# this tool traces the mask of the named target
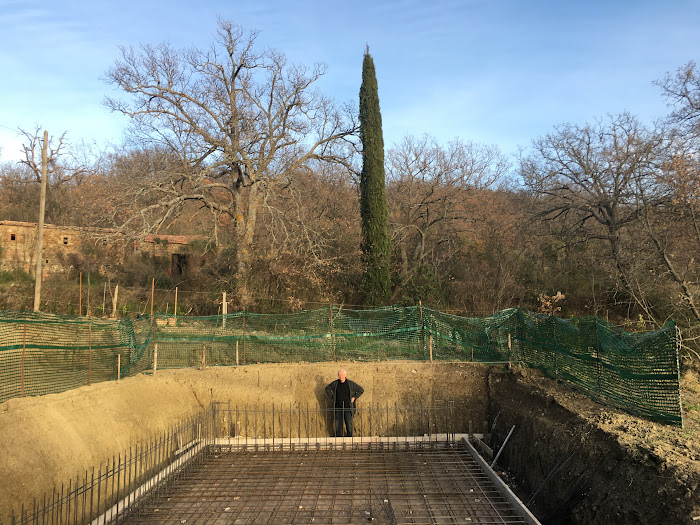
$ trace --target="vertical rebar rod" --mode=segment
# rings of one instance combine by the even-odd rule
[[[121,470],[122,466],[121,459],[121,454],[118,455],[117,479],[117,483],[116,504],[116,515],[119,516],[119,507],[120,499],[119,501],[120,492]]]
[[[399,433],[398,412],[398,405],[396,401],[395,400],[395,405],[394,409],[395,415],[395,427],[394,425],[395,431],[395,437],[397,438],[396,442],[398,442]]]
[[[86,513],[86,504],[88,484],[87,481],[87,471],[85,471],[85,475],[83,479],[83,483],[81,488],[82,502],[81,523],[85,523]]]
[[[102,479],[101,468],[101,463],[98,469],[97,497],[97,505],[96,514],[100,516],[100,510],[101,490],[101,483]]]
[[[90,321],[88,325],[88,386],[91,386],[92,372],[92,344],[91,346],[92,340],[92,322]]]
[[[391,414],[391,408],[387,401],[385,407],[381,407],[381,410],[384,410],[386,414],[385,416],[386,422],[385,435],[387,443],[387,447],[389,446],[391,435],[392,434],[391,427],[391,422],[390,418]]]
[[[371,438],[373,436],[372,431],[372,405],[370,402],[369,407],[369,434]]]
[[[95,481],[94,477],[95,469],[93,465],[92,470],[90,489],[90,509],[89,514],[90,520],[92,520],[94,515],[93,514],[93,501],[94,491]]]
[[[105,510],[109,509],[110,515],[110,519],[114,519],[114,508],[115,494],[116,472],[116,456],[113,455],[111,463],[111,467],[109,475],[109,480],[108,485],[111,483],[109,498],[105,500]],[[107,491],[105,491],[105,495],[107,495]]]
[[[77,522],[78,514],[78,503],[79,503],[78,499],[80,478],[79,474],[77,474],[76,479],[75,491],[74,502],[74,508],[73,512],[74,524],[77,525],[78,521]]]
[[[58,500],[57,505],[57,516],[61,523],[64,521],[63,514],[64,485],[62,482],[61,487],[60,496],[57,490],[57,494]]]
[[[127,508],[131,509],[131,499],[133,494],[132,475],[132,470],[134,466],[134,457],[131,445],[129,448],[128,473],[128,488],[127,492],[128,496],[127,501]]]

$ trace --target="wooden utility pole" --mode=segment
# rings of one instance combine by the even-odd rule
[[[47,157],[48,132],[45,129],[43,138],[42,153],[40,204],[38,228],[35,255],[35,278],[34,311],[38,312],[40,308],[42,276],[42,261],[43,257],[42,250],[45,209],[48,164]]]

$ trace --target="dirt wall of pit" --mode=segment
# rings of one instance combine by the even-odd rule
[[[488,417],[487,384],[488,367],[475,364],[450,364],[411,362],[381,362],[377,363],[274,364],[237,367],[158,371],[155,376],[143,375],[116,382],[100,383],[62,393],[33,398],[13,399],[0,405],[0,518],[5,520],[13,509],[18,510],[23,503],[31,505],[33,498],[41,499],[44,494],[95,467],[132,446],[165,430],[175,422],[193,414],[213,401],[231,401],[242,405],[268,404],[314,406],[325,402],[324,387],[337,377],[337,369],[346,368],[349,378],[363,386],[366,391],[358,403],[388,405],[437,405],[454,401],[460,422],[474,421],[474,431],[480,432]]]
[[[531,370],[506,371],[494,368],[489,373],[489,402],[493,432],[490,443],[498,450],[511,428],[515,428],[498,461],[498,467],[506,470],[511,484],[524,502],[547,524],[686,524],[700,520],[699,474],[694,460],[683,457],[682,450],[662,455],[663,440],[653,444],[652,433],[647,432],[646,439],[635,439],[630,435],[644,436],[643,429],[659,426],[596,404],[568,388],[558,387],[552,380],[533,380],[532,376],[541,375]],[[601,424],[611,428],[615,432],[603,431]]]

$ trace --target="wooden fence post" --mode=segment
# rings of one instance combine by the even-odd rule
[[[224,290],[222,298],[222,328],[225,329],[226,327],[227,305],[227,294]]]
[[[155,376],[157,369],[158,346],[158,343],[154,343],[153,362],[153,376]]]
[[[120,379],[121,367],[121,354],[118,354],[117,373],[117,381],[121,380]]]
[[[429,356],[431,363],[433,360],[433,343],[432,334],[429,334]]]
[[[236,364],[238,367],[239,363],[239,343],[240,342],[236,341]]]
[[[425,344],[424,329],[424,322],[422,306],[422,300],[419,300],[419,306],[421,325],[421,337],[418,345],[419,347],[418,353],[421,354]]]
[[[26,341],[26,330],[27,332],[26,317],[23,326],[23,338],[22,347],[21,370],[21,397],[24,397],[25,375],[25,363]]]
[[[175,324],[177,324],[177,313],[178,293],[178,287],[176,287],[175,290],[175,297],[174,310],[174,314]]]
[[[333,360],[336,361],[336,355],[334,337],[334,328],[333,315],[332,304],[329,304],[329,312],[330,328],[331,338],[332,348]]]
[[[243,363],[245,366],[246,360],[246,338],[245,340],[246,332],[246,322],[245,309],[243,312],[243,337],[242,341],[243,351]]]
[[[511,338],[511,334],[512,333],[508,332],[508,368],[511,369],[511,355],[512,347]]]

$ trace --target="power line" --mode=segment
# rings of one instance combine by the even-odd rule
[[[20,134],[20,130],[19,132],[18,128],[12,128],[1,123],[0,122],[0,127],[7,129],[14,132],[18,135]]]

